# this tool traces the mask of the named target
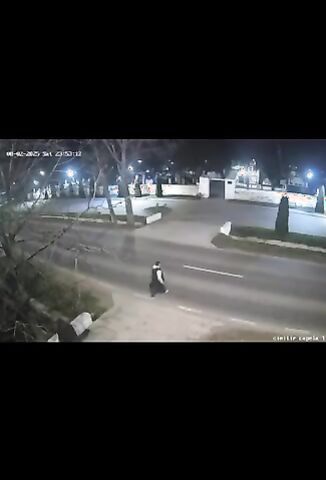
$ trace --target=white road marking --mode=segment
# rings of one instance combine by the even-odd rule
[[[230,318],[229,320],[234,322],[239,323],[251,325],[256,325],[256,322],[246,320],[235,318]]]
[[[300,333],[306,334],[310,334],[310,331],[298,329],[291,328],[287,328],[286,326],[285,330],[288,331]]]
[[[199,271],[215,274],[224,276],[228,276],[238,278],[244,278],[243,275],[235,274],[227,272],[218,271],[204,268],[200,267],[193,266],[187,265],[183,265],[184,268]]]
[[[202,311],[187,307],[182,305],[178,305],[178,308],[185,311],[194,313],[201,314],[202,312]]]

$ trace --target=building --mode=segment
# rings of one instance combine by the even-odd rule
[[[231,170],[237,172],[236,179],[236,186],[257,186],[259,183],[260,175],[260,171],[257,167],[256,159],[252,159],[249,163],[240,163],[232,162]]]

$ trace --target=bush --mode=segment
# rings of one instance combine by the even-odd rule
[[[325,188],[323,184],[319,189],[318,194],[316,206],[315,211],[317,213],[325,213],[324,210],[324,204],[325,192]]]
[[[64,198],[66,195],[65,188],[64,184],[60,184],[60,195],[59,193],[60,198]]]
[[[118,181],[118,195],[116,195],[120,198],[121,198],[125,195],[123,195],[123,191],[121,183],[121,181]]]
[[[163,192],[162,185],[159,181],[156,186],[156,196],[160,198],[163,197]]]
[[[81,313],[86,311],[92,314],[93,320],[103,313],[103,309],[99,304],[97,298],[87,291],[83,290],[79,292],[76,283],[68,284],[67,281],[62,281],[54,271],[49,267],[46,271],[43,267],[41,270],[34,272],[34,277],[33,282],[29,281],[26,289],[30,296],[47,306],[49,312],[58,312],[65,317],[72,320]]]
[[[142,195],[141,188],[139,183],[136,183],[134,187],[134,191],[135,197],[142,197]]]
[[[289,231],[288,223],[289,215],[289,201],[287,196],[283,196],[280,203],[279,207],[276,221],[275,226],[275,231],[282,237],[287,235]]]
[[[81,182],[83,181],[80,181],[79,186],[79,196],[80,198],[84,198],[86,197],[83,183]]]

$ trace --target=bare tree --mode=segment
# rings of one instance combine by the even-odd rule
[[[129,190],[128,183],[128,154],[132,146],[137,149],[138,145],[138,141],[129,140],[125,139],[117,140],[112,139],[110,140],[102,140],[107,149],[110,155],[116,163],[121,180],[121,185],[122,193],[125,199],[125,204],[127,220],[128,225],[132,227],[134,226],[134,216],[132,202]]]
[[[62,143],[55,140],[29,141],[18,140],[20,141],[0,141],[0,190],[3,194],[0,201],[0,258],[1,262],[0,271],[0,339],[9,339],[25,341],[44,339],[43,331],[47,322],[52,321],[46,313],[40,310],[36,303],[28,294],[26,288],[26,274],[31,275],[39,274],[38,270],[30,261],[47,248],[59,240],[85,212],[81,213],[77,216],[57,234],[34,252],[26,256],[21,247],[24,239],[18,237],[31,218],[40,199],[42,188],[48,184],[49,179],[55,170],[61,167],[66,162],[59,157],[48,158],[44,173],[40,179],[40,190],[34,201],[25,208],[24,203],[26,196],[33,184],[32,179],[43,165],[44,159],[37,157],[27,157],[11,155],[14,150],[39,150],[43,148],[49,150],[62,147]],[[33,283],[32,278],[29,284]]]
[[[125,199],[125,204],[128,226],[134,226],[134,217],[132,201],[129,190],[128,183],[129,172],[128,168],[130,163],[139,155],[159,155],[170,154],[175,147],[175,141],[168,140],[144,139],[103,139],[103,142],[110,156],[116,163],[121,180],[121,185],[122,193]]]
[[[101,154],[101,145],[96,141],[94,145],[95,149],[95,152],[98,171],[98,183],[102,183],[104,191],[105,198],[106,198],[111,218],[111,220],[115,225],[117,222],[117,218],[113,207],[109,185],[109,172],[113,170],[113,165],[110,165],[106,160],[105,155]],[[96,184],[95,187],[96,190]]]

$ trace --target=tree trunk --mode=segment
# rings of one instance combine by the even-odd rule
[[[114,224],[117,224],[117,220],[116,216],[112,203],[110,192],[108,187],[109,187],[107,179],[105,179],[105,181],[103,183],[104,193],[106,198],[109,211],[110,212],[111,220]]]
[[[125,204],[127,220],[127,224],[131,227],[134,227],[134,223],[135,224],[133,211],[132,202],[129,191],[128,184],[123,175],[121,175],[122,186],[122,190],[125,200]]]
[[[126,151],[127,145],[126,140],[122,140],[121,153],[121,165],[119,171],[121,178],[122,189],[125,200],[126,213],[127,217],[127,222],[128,226],[133,227],[135,223],[134,218],[132,202],[130,195],[128,186],[127,163],[127,158]]]

